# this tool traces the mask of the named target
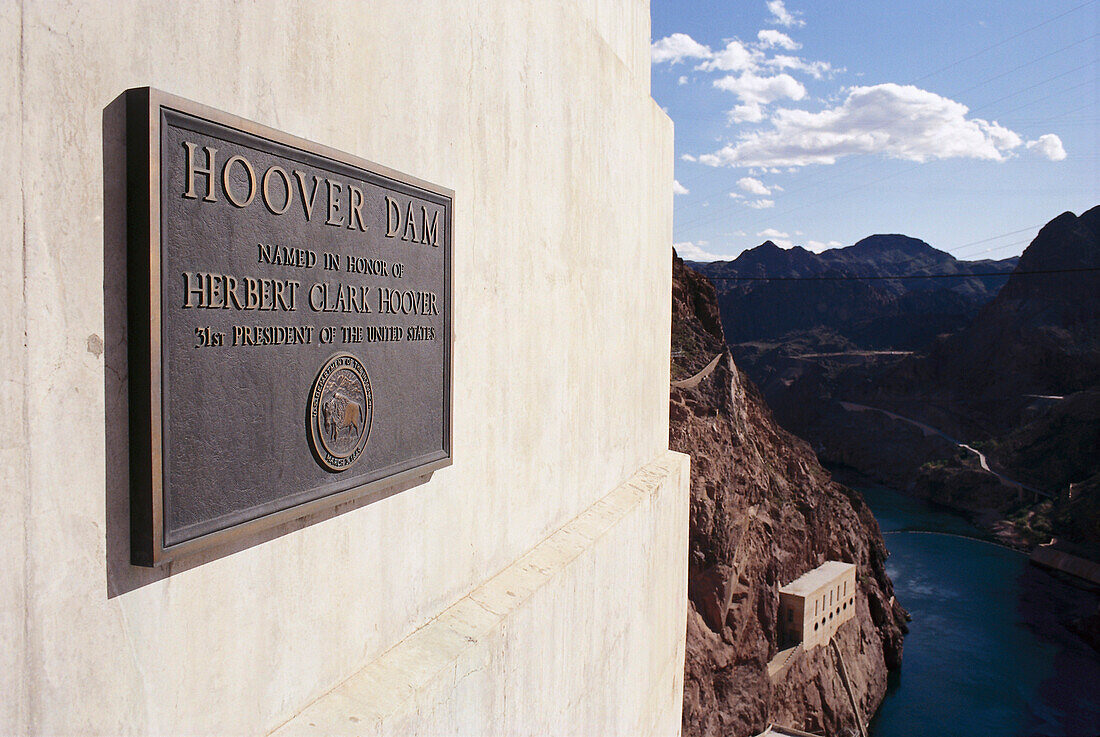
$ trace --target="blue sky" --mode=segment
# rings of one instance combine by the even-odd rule
[[[905,233],[966,259],[1018,256],[1042,225],[1065,210],[1079,213],[1100,203],[1100,0],[1004,0],[997,2],[910,0],[904,3],[860,0],[833,3],[787,0],[698,1],[652,0],[652,95],[674,120],[676,133],[675,240],[682,256],[693,259],[731,258],[769,238],[781,246],[800,245],[815,250],[851,244],[872,233]]]

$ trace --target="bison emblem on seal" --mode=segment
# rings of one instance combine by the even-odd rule
[[[341,431],[346,429],[353,431],[353,437],[357,437],[360,431],[362,412],[360,405],[339,393],[335,393],[323,406],[323,416],[325,429],[332,441],[338,440]]]
[[[326,470],[337,473],[348,470],[361,456],[369,436],[373,411],[373,399],[370,380],[362,363],[355,355],[348,353],[336,353],[323,364],[311,389],[309,401],[309,439],[317,460]]]

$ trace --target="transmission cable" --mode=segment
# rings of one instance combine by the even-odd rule
[[[1100,272],[1100,267],[996,272],[983,272],[964,274],[916,274],[879,276],[831,275],[805,277],[795,276],[727,276],[704,274],[708,279],[718,281],[849,281],[943,279],[960,279],[987,277],[1010,277],[1021,276]]]

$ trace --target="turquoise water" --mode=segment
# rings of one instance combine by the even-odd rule
[[[1032,566],[1022,554],[976,538],[981,533],[964,519],[887,489],[863,487],[862,492],[879,521],[891,554],[886,567],[894,582],[897,597],[913,616],[905,642],[902,669],[892,676],[887,695],[869,730],[872,737],[979,736],[985,737],[1092,736],[1100,734],[1100,655],[1064,626],[1067,619],[1096,610],[1097,594],[1079,590]]]

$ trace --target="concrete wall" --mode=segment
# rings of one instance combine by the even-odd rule
[[[412,678],[404,697],[359,688],[359,700],[399,699],[391,715],[420,700],[441,714],[465,704],[456,731],[670,732],[678,729],[686,589],[687,477],[684,458],[667,453],[672,151],[672,124],[649,97],[648,4],[640,0],[519,3],[508,0],[229,3],[27,2],[0,6],[0,154],[10,166],[0,181],[0,480],[0,733],[131,734],[254,734],[293,726],[306,706],[402,656],[417,661],[414,638],[552,538],[605,507],[622,511],[542,579],[530,595],[469,636],[460,655],[485,664],[488,675],[456,684]],[[151,85],[455,189],[454,465],[401,494],[293,525],[229,550],[156,572],[128,567],[126,410],[120,109],[114,101],[126,88]],[[623,486],[647,490],[624,503]],[[374,721],[383,732],[399,722]]]
[[[792,593],[781,590],[779,596],[781,626],[807,650],[819,646],[827,645],[842,624],[855,616],[855,599],[858,589],[856,585],[856,565],[830,562],[826,566],[844,566],[837,574],[816,583],[806,591]],[[794,587],[801,581],[818,573],[817,569],[789,586]],[[787,610],[793,610],[793,625],[788,623]]]

